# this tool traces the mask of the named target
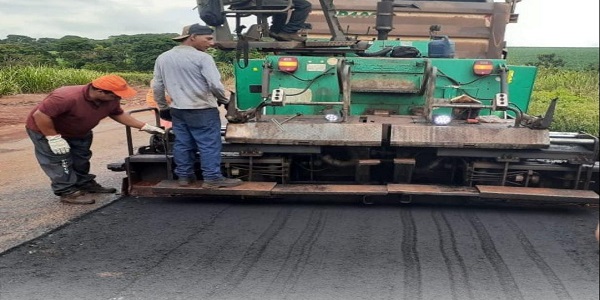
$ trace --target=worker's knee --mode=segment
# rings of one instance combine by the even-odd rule
[[[300,10],[300,9],[305,10],[309,10],[312,8],[312,4],[306,0],[293,0],[293,5],[295,9]]]

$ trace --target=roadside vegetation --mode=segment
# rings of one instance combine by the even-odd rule
[[[570,70],[594,70],[598,71],[599,67],[599,47],[580,48],[558,47],[554,48],[542,47],[509,47],[507,60],[509,64],[518,65],[544,65],[548,67],[558,67]]]
[[[541,68],[538,73],[529,109],[529,114],[534,115],[543,115],[552,99],[559,98],[551,129],[555,131],[576,132],[585,132],[597,136],[599,135],[599,73],[596,71],[581,71],[563,70],[552,68]]]
[[[61,86],[68,85],[81,85],[86,84],[96,78],[105,74],[104,72],[90,70],[66,68],[25,66],[23,67],[7,67],[0,69],[0,96],[29,93],[47,93]],[[152,75],[151,73],[121,72],[114,72],[124,78],[132,85],[149,85]]]
[[[171,39],[175,34],[143,34],[130,36],[114,36],[104,40],[94,40],[70,35],[59,39],[34,39],[26,36],[10,35],[5,39],[0,41],[0,102],[2,96],[26,93],[46,93],[62,85],[84,84],[101,75],[109,73],[119,74],[134,86],[148,86],[151,79],[154,61],[158,55],[176,45]],[[551,129],[555,131],[584,132],[599,136],[599,91],[598,48],[520,48],[509,48],[508,64],[536,65],[539,69],[528,113],[535,115],[543,115],[551,99],[559,98],[558,106]],[[235,57],[235,53],[210,49],[225,82],[231,82],[233,75],[232,61]],[[259,53],[253,52],[249,57],[257,57]]]

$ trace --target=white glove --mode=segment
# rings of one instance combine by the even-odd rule
[[[53,153],[57,155],[63,155],[69,153],[70,149],[70,147],[67,141],[61,137],[60,133],[59,135],[47,136],[46,137],[48,141],[48,143]]]
[[[140,130],[143,131],[147,132],[151,134],[156,134],[154,133],[160,134],[164,134],[165,132],[164,130],[158,127],[150,125],[146,123]]]

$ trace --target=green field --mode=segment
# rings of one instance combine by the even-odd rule
[[[556,47],[551,47],[547,48],[541,47],[508,47],[508,62],[512,65],[517,65],[532,64],[538,61],[538,55],[547,54],[555,54],[556,58],[562,59],[565,63],[564,69],[577,70],[586,70],[593,69],[598,70],[599,58],[599,48],[584,48],[566,47],[562,48]]]

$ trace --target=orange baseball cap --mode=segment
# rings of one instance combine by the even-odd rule
[[[109,75],[105,75],[93,80],[91,83],[93,87],[103,90],[110,91],[122,98],[129,98],[134,96],[138,93],[134,89],[130,87],[124,79],[117,75],[111,74]]]

